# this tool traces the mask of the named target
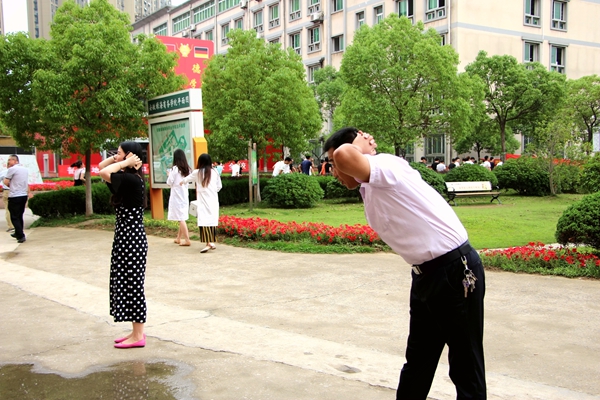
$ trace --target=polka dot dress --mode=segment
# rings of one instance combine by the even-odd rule
[[[116,221],[115,232],[111,257],[110,288],[110,313],[114,318],[115,322],[126,322],[146,323],[146,304],[144,290],[145,269],[148,246],[143,219],[144,211],[143,207],[126,208],[119,205],[116,209]]]

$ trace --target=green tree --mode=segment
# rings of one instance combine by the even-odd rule
[[[567,108],[574,119],[578,127],[583,134],[583,140],[591,144],[593,139],[593,134],[600,129],[600,77],[597,75],[585,76],[576,80],[571,80],[567,81]]]
[[[439,34],[433,29],[425,31],[422,21],[414,25],[406,18],[392,14],[373,27],[364,26],[356,32],[352,46],[347,47],[340,70],[343,78],[349,87],[334,117],[335,126],[353,125],[376,134],[380,142],[393,146],[397,155],[403,154],[408,146],[429,135],[447,134],[456,139],[470,131],[475,122],[473,106],[477,107],[481,103],[471,100],[477,97],[478,84],[468,76],[461,77],[457,74],[458,56],[451,46],[441,46]]]
[[[79,7],[73,2],[66,2],[57,10],[51,30],[52,40],[30,39],[22,35],[9,36],[4,41],[4,51],[14,57],[0,61],[5,74],[0,79],[0,107],[11,116],[4,120],[15,132],[15,140],[22,146],[28,145],[65,152],[86,154],[86,216],[93,213],[90,171],[92,153],[121,141],[147,136],[145,100],[166,93],[181,89],[185,79],[174,74],[175,55],[167,53],[165,46],[157,40],[140,35],[137,44],[132,43],[129,33],[131,29],[128,15],[117,10],[105,0],[92,0],[87,7]],[[9,83],[14,75],[19,78],[15,84]],[[12,97],[17,100],[17,108],[12,107]],[[22,73],[15,69],[20,66],[27,70]]]
[[[490,118],[486,115],[467,135],[462,137],[454,143],[454,148],[457,153],[467,153],[474,149],[477,154],[477,159],[481,159],[481,154],[484,150],[493,155],[497,154],[501,154],[501,142],[499,129],[495,121]],[[511,153],[520,147],[520,142],[510,135],[506,139],[506,150]]]
[[[254,31],[235,30],[229,33],[230,47],[226,55],[215,55],[209,62],[203,76],[203,102],[205,123],[212,133],[207,139],[212,154],[220,159],[237,159],[247,154],[247,146],[249,141],[257,143],[257,148],[262,152],[269,143],[274,146],[285,146],[295,151],[306,149],[309,140],[317,137],[321,127],[319,107],[312,91],[306,81],[304,67],[299,56],[291,48],[286,51],[281,50],[279,44],[271,44],[257,38]]]
[[[314,72],[314,82],[313,87],[316,98],[323,113],[323,120],[332,120],[335,110],[341,103],[342,98],[347,86],[343,80],[340,73],[332,66],[326,66]]]
[[[573,132],[576,130],[572,120],[564,110],[557,108],[556,112],[540,122],[540,126],[534,131],[533,140],[527,147],[527,151],[535,154],[540,160],[542,166],[548,173],[550,193],[555,196],[560,189],[560,182],[556,167],[556,159],[562,159],[565,155],[565,147],[569,141],[574,138]]]
[[[538,63],[519,64],[514,57],[506,55],[488,57],[486,51],[481,51],[474,62],[468,65],[465,69],[467,74],[478,77],[484,82],[486,112],[495,122],[499,127],[502,159],[504,160],[506,155],[506,136],[512,126],[523,125],[529,123],[536,124],[536,118],[544,112],[544,107],[557,103],[564,95],[564,75],[554,72],[549,72],[545,67]]]

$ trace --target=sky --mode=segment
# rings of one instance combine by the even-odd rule
[[[3,8],[4,29],[5,33],[9,33],[23,31],[28,32],[27,13],[27,7],[26,0],[3,0],[2,4]]]

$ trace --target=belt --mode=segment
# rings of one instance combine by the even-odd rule
[[[469,253],[473,250],[468,240],[457,248],[449,252],[434,259],[419,265],[413,265],[412,268],[413,272],[418,275],[427,274],[438,268],[442,266],[447,265],[465,255]]]

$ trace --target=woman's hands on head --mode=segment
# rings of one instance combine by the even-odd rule
[[[120,162],[122,166],[135,168],[137,170],[142,167],[142,162],[140,158],[136,155],[130,152],[126,155],[125,160],[124,160]]]

